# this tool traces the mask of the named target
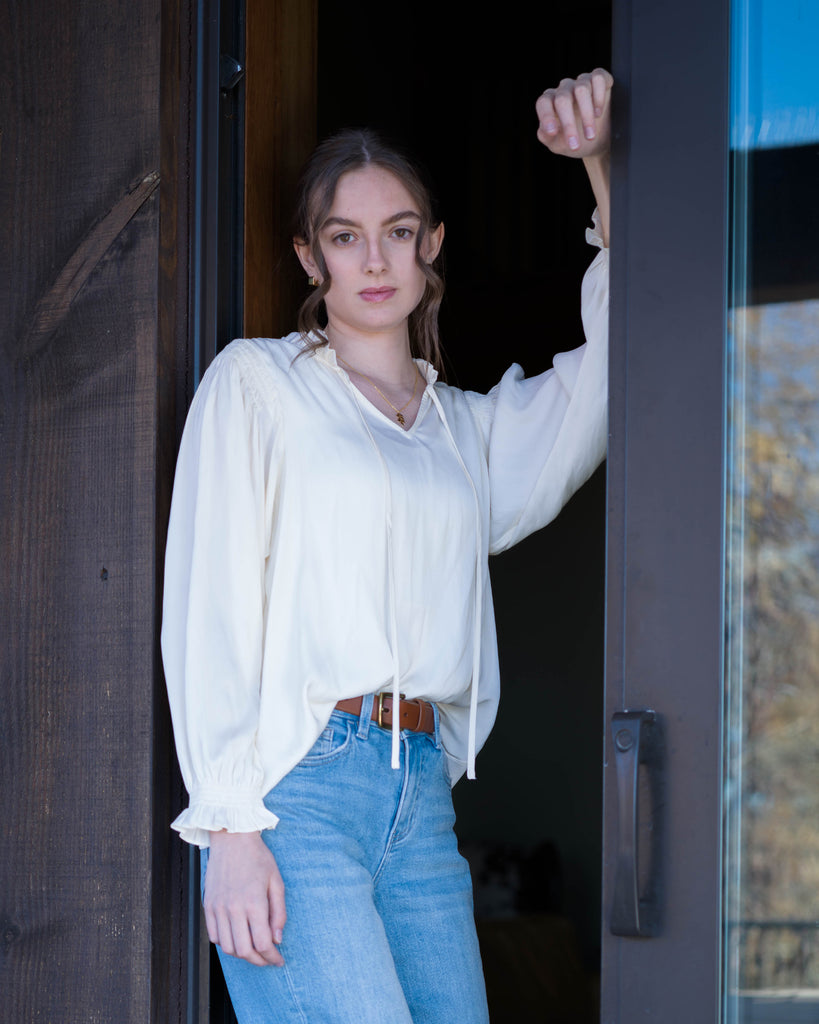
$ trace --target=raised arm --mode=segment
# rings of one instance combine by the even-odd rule
[[[537,99],[536,110],[539,121],[537,137],[553,153],[582,159],[590,180],[599,211],[604,244],[609,245],[610,197],[610,103],[613,78],[608,71],[598,68],[575,79],[563,79],[557,88],[549,88]]]

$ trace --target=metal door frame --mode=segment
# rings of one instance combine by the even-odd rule
[[[613,61],[616,95],[613,165],[610,449],[608,464],[608,555],[601,1022],[661,1020],[666,1024],[716,1023],[719,1012],[721,905],[721,726],[722,722],[725,364],[729,78],[729,6],[727,0],[614,0]],[[664,750],[653,766],[654,821],[647,806],[640,807],[641,887],[654,889],[656,921],[647,925],[654,937],[612,935],[619,822],[628,808],[618,807],[617,766],[610,720],[623,709],[654,709]]]

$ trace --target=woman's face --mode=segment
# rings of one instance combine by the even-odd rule
[[[325,297],[329,334],[380,334],[406,331],[406,320],[421,300],[427,280],[416,262],[416,242],[421,223],[420,210],[408,190],[392,173],[378,167],[370,165],[343,175],[339,180],[327,219],[320,229],[317,240],[332,281]],[[443,237],[443,224],[426,234],[422,246],[422,258],[430,262],[437,256]],[[310,275],[320,277],[309,246],[295,246],[303,266]]]

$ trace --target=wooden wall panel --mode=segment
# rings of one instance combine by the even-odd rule
[[[317,90],[316,57],[318,0],[247,0],[246,85],[244,333],[248,336],[280,336],[295,329],[295,312],[304,294],[304,277],[292,258],[290,237],[294,190],[301,167],[315,146]]]
[[[1,1019],[84,1024],[179,1019],[183,967],[178,924],[180,900],[172,870],[155,885],[155,817],[171,803],[167,728],[156,666],[158,509],[166,500],[156,487],[160,416],[173,415],[173,402],[159,397],[158,299],[161,18],[161,0],[34,0],[0,7],[0,58],[5,83],[0,91],[0,219],[5,229],[0,254],[0,556],[4,578],[0,596],[0,953]]]

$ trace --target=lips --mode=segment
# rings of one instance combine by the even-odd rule
[[[396,292],[396,288],[384,287],[364,289],[359,294],[364,301],[377,303],[385,301],[393,296]]]

